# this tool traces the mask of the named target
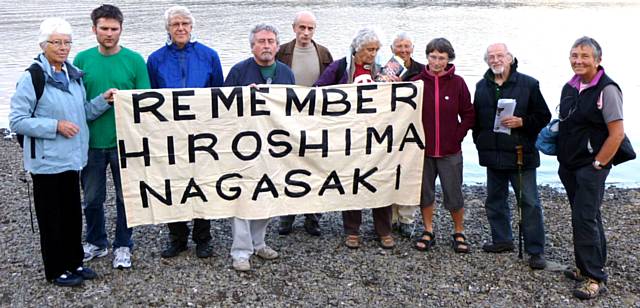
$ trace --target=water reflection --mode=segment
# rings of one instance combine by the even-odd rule
[[[415,59],[425,63],[424,47],[433,37],[448,37],[456,50],[456,72],[464,78],[472,91],[487,68],[482,59],[485,47],[491,42],[504,41],[520,61],[519,70],[538,79],[544,96],[551,110],[555,110],[562,86],[572,76],[568,61],[569,47],[574,40],[583,35],[595,37],[603,46],[603,63],[609,75],[621,85],[625,98],[626,130],[636,149],[640,150],[640,123],[629,119],[640,110],[640,106],[632,103],[640,100],[640,86],[634,66],[627,62],[635,56],[631,53],[639,49],[640,42],[629,38],[627,31],[621,31],[636,23],[640,10],[640,4],[635,1],[445,1],[272,1],[266,6],[263,1],[209,1],[195,0],[181,3],[191,8],[197,20],[194,32],[202,42],[219,51],[225,75],[233,64],[249,56],[248,32],[251,25],[258,22],[271,22],[280,28],[282,43],[292,39],[291,22],[295,11],[306,9],[315,11],[319,22],[315,39],[330,49],[336,59],[345,55],[352,36],[359,27],[374,25],[381,30],[385,44],[381,51],[383,59],[390,55],[390,40],[396,32],[401,30],[409,32],[415,39]],[[54,12],[67,19],[74,27],[74,45],[71,58],[79,51],[95,45],[89,15],[97,3],[71,0],[45,1],[24,1],[17,5],[12,1],[0,0],[3,9],[0,13],[0,25],[5,35],[3,55],[0,59],[0,127],[7,127],[8,101],[14,90],[15,82],[39,51],[36,40],[39,23]],[[121,43],[146,57],[161,46],[166,38],[162,17],[164,10],[175,3],[174,1],[143,1],[123,0],[116,3],[123,11],[125,18]],[[465,161],[465,182],[484,182],[484,169],[478,167],[475,149],[468,136],[463,146]],[[609,177],[610,182],[621,182],[640,186],[640,178],[632,171],[640,169],[640,160],[615,169]],[[540,182],[558,184],[555,158],[543,155]]]

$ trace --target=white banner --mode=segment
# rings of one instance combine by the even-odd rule
[[[305,87],[282,85],[259,85],[255,87],[240,87],[119,91],[115,99],[115,105],[121,178],[128,226],[190,220],[194,218],[214,219],[236,216],[247,219],[259,219],[283,215],[381,207],[394,203],[415,205],[419,204],[424,150],[424,135],[422,125],[422,81],[408,83],[379,83],[344,85],[325,87]]]

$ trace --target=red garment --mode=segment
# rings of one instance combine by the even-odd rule
[[[369,82],[373,82],[371,75],[371,66],[370,64],[358,65],[360,64],[355,64],[355,72],[353,76],[355,84],[356,83]],[[366,75],[366,79],[365,76],[359,78],[357,77],[362,75]],[[364,67],[366,66],[367,68]]]
[[[411,80],[420,80],[424,81],[423,106],[423,112],[422,116],[424,133],[426,137],[426,155],[432,157],[441,157],[455,154],[461,151],[461,144],[468,130],[472,128],[475,122],[475,114],[468,88],[462,77],[454,74],[455,66],[450,63],[442,76],[435,76],[426,65],[424,70]]]

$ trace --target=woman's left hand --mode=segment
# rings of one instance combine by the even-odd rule
[[[114,96],[117,92],[119,90],[115,88],[111,88],[103,93],[103,98],[111,105],[112,105],[114,100]]]

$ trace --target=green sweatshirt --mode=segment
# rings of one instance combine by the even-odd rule
[[[150,89],[150,84],[146,66],[144,59],[141,55],[129,49],[124,47],[115,55],[105,56],[101,54],[97,46],[78,53],[74,60],[73,64],[79,68],[84,72],[83,81],[86,89],[87,99],[94,98],[110,88],[116,88],[120,90],[145,89]],[[88,122],[90,133],[89,147],[101,149],[112,148],[116,147],[116,135],[114,109],[110,108],[95,120]]]

